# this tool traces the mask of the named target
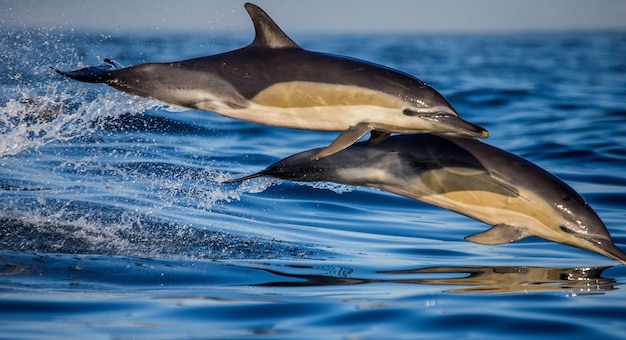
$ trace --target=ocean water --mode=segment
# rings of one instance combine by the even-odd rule
[[[225,185],[221,181],[257,171],[293,153],[329,144],[338,134],[271,128],[124,94],[103,85],[74,82],[51,72],[49,65],[65,70],[99,64],[108,57],[123,65],[178,60],[218,53],[244,46],[252,37],[219,35],[146,35],[114,36],[52,30],[18,31],[0,31],[0,337],[18,339],[47,338],[325,338],[334,339],[387,338],[626,338],[626,266],[593,253],[535,238],[507,245],[485,246],[465,242],[462,237],[484,230],[489,226],[451,212],[377,190],[326,183],[302,184],[265,179]],[[618,246],[626,249],[626,32],[565,32],[522,34],[472,35],[293,36],[305,48],[363,58],[414,74],[443,93],[464,118],[490,130],[486,142],[522,156],[560,177],[585,197],[602,218]]]

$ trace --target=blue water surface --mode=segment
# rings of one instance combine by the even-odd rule
[[[108,57],[124,65],[183,59],[213,54],[244,46],[252,37],[220,35],[149,35],[113,36],[52,30],[4,31],[0,35],[0,338],[238,338],[257,337],[295,339],[398,338],[626,338],[626,266],[593,253],[535,238],[507,245],[487,246],[465,242],[462,237],[484,230],[489,226],[451,212],[377,190],[325,183],[301,184],[264,179],[225,185],[224,180],[255,172],[288,155],[329,144],[338,134],[271,128],[124,94],[106,86],[73,82],[50,71],[49,65],[65,70],[99,64]],[[584,196],[603,219],[617,246],[626,249],[626,32],[563,32],[551,33],[484,35],[303,35],[293,37],[305,48],[363,58],[416,75],[443,93],[464,118],[490,130],[487,143],[526,157],[564,180]]]

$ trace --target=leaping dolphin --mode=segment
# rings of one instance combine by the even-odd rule
[[[431,134],[417,134],[391,137],[377,145],[366,147],[364,143],[358,143],[336,154],[314,162],[310,158],[321,149],[315,149],[296,154],[279,161],[258,173],[227,182],[234,182],[262,176],[268,176],[287,180],[311,182],[324,181],[377,188],[440,207],[465,215],[493,226],[486,231],[464,237],[469,241],[481,244],[502,244],[514,242],[530,236],[534,236],[594,252],[626,264],[626,254],[614,244],[603,222],[582,197],[567,184],[538,166],[516,155],[473,139]]]
[[[145,97],[151,97],[179,106],[213,112],[229,117],[271,126],[320,131],[344,131],[331,145],[312,157],[320,159],[346,148],[371,131],[370,143],[380,142],[393,133],[438,132],[485,138],[489,135],[485,129],[461,119],[456,111],[440,93],[417,78],[396,70],[357,59],[304,50],[288,37],[266,13],[254,4],[246,3],[245,7],[253,22],[256,34],[252,43],[241,49],[206,57],[169,63],[149,63],[118,69],[112,63],[67,72],[53,69],[57,72],[69,78],[84,82],[105,83],[121,91]]]

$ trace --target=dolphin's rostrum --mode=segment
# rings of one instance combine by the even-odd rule
[[[392,133],[433,132],[484,138],[489,135],[485,129],[461,119],[455,110],[441,94],[417,78],[399,71],[357,59],[304,50],[288,37],[264,11],[255,5],[247,3],[245,7],[253,22],[256,34],[252,43],[241,49],[206,57],[169,63],[151,63],[116,69],[111,63],[67,72],[54,70],[67,77],[84,82],[105,83],[119,90],[144,97],[151,97],[176,105],[213,112],[229,117],[272,126],[318,131],[344,131],[331,145],[311,157],[318,159],[331,155],[351,145],[371,131],[370,143],[374,144],[383,140]]]
[[[474,139],[432,134],[416,134],[391,137],[377,145],[367,146],[363,143],[358,143],[334,155],[315,161],[310,158],[321,149],[315,149],[296,154],[279,161],[259,173],[229,181],[233,182],[261,176],[268,176],[287,180],[312,182],[323,181],[377,188],[444,208],[467,216],[493,226],[486,231],[467,236],[466,240],[481,244],[501,244],[513,242],[531,236],[535,236],[600,254],[626,264],[626,254],[614,244],[603,222],[582,197],[567,184],[538,166],[518,156]]]

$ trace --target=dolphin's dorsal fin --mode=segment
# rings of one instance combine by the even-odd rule
[[[255,38],[249,46],[273,48],[301,48],[294,41],[290,39],[272,19],[259,7],[251,3],[246,3],[245,8],[249,14],[253,22],[255,29]]]

